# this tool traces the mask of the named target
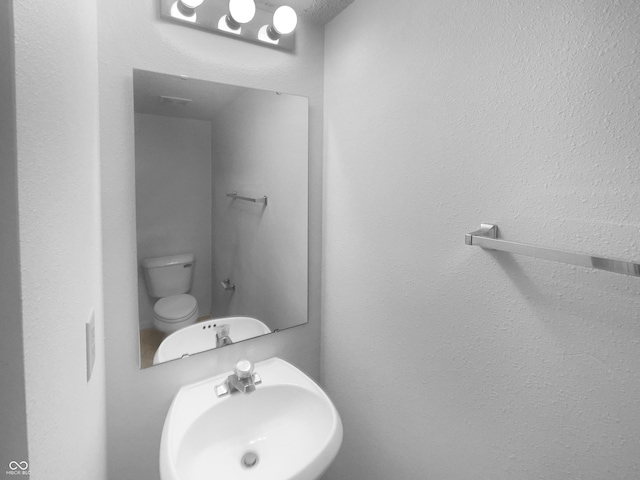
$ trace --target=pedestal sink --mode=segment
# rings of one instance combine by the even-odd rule
[[[255,371],[262,380],[253,393],[247,394],[237,392],[221,397],[216,396],[215,387],[225,382],[229,373],[183,387],[176,395],[165,420],[160,447],[160,472],[162,480],[317,480],[333,461],[341,445],[343,430],[339,415],[329,398],[317,384],[294,366],[277,357],[255,364]]]

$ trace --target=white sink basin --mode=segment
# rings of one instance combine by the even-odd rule
[[[213,319],[197,323],[181,329],[173,333],[163,340],[155,354],[153,361],[153,365],[181,358],[187,355],[191,355],[216,348],[215,326],[226,324],[230,326],[229,336],[234,343],[270,333],[270,329],[261,321],[251,317],[238,316],[234,317],[226,317]]]
[[[231,372],[181,388],[175,397],[165,420],[160,447],[160,472],[162,480],[234,480],[239,479],[266,480],[317,480],[334,459],[341,445],[343,432],[339,414],[324,391],[301,371],[278,357],[254,364],[256,373],[263,379],[252,394],[244,394],[237,392],[221,397],[216,396],[214,387],[224,382]],[[254,454],[255,465],[247,468],[242,460]]]

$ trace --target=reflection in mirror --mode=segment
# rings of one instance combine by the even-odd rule
[[[308,99],[302,97],[134,69],[136,212],[140,346],[142,368],[303,324],[307,321],[308,271]]]

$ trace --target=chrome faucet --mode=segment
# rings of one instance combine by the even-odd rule
[[[226,324],[221,324],[216,329],[216,348],[223,346],[230,345],[233,343],[229,335],[230,325]]]
[[[251,393],[256,390],[256,385],[260,384],[262,381],[259,375],[253,372],[254,365],[249,359],[241,359],[235,365],[233,374],[228,376],[226,380],[221,384],[216,386],[215,389],[216,395],[219,397],[229,394],[236,390],[245,394]]]

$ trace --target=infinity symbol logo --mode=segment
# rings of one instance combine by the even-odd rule
[[[28,468],[28,462],[26,461],[19,462],[15,461],[11,461],[8,466],[10,470],[27,470]]]

